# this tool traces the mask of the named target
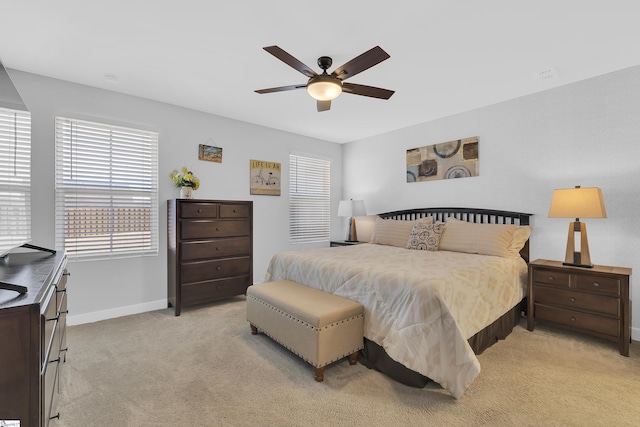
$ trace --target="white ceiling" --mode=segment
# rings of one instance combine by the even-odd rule
[[[23,0],[2,2],[0,18],[0,56],[6,67],[156,100],[334,142],[343,143],[465,111],[640,64],[640,27],[637,23],[639,0],[466,0],[352,0],[339,4],[293,0],[222,1],[218,0]],[[263,50],[262,46],[277,45],[318,72],[316,61],[319,56],[332,56],[334,64],[330,71],[378,44],[392,57],[347,81],[396,90],[389,101],[346,94],[334,100],[330,111],[317,113],[315,102],[304,90],[259,95],[253,90],[307,82],[304,76]],[[537,75],[555,69],[558,79],[540,79]]]

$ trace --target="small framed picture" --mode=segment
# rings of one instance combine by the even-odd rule
[[[214,162],[221,163],[222,161],[222,148],[208,145],[200,144],[199,147],[199,152],[198,159],[201,160]]]
[[[250,160],[250,194],[255,195],[265,195],[280,196],[281,192],[280,178],[281,176],[281,164],[278,162],[273,162],[257,160]]]

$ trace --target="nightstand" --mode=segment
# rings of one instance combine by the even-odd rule
[[[618,342],[620,354],[629,356],[631,317],[629,291],[629,281],[632,270],[628,268],[596,265],[592,268],[565,266],[562,262],[539,259],[530,263],[528,273],[528,298],[527,329],[532,332],[537,321],[564,328],[585,333],[609,340]]]
[[[357,245],[361,242],[357,241],[330,241],[330,247],[349,246],[353,245]]]

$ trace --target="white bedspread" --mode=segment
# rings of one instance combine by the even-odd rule
[[[456,398],[460,397],[480,372],[480,365],[467,340],[515,306],[523,297],[526,284],[526,263],[522,260],[444,251],[436,252],[413,250],[372,244],[294,251],[278,253],[272,258],[265,281],[287,279],[363,303],[365,314],[365,337],[382,346],[393,359],[437,382]]]

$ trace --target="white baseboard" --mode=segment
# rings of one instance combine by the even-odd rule
[[[640,328],[633,328],[632,326],[631,331],[631,336],[632,340],[636,341],[640,341]]]
[[[167,308],[167,299],[140,304],[133,305],[106,310],[76,315],[67,315],[67,324],[71,326],[94,322],[114,318],[151,311],[163,309]]]

